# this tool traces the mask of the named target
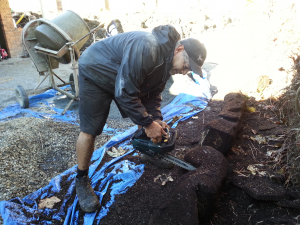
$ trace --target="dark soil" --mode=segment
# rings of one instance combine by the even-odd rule
[[[278,201],[256,200],[247,193],[244,188],[245,184],[251,182],[267,182],[271,180],[285,189],[286,174],[278,173],[275,171],[280,169],[280,163],[274,165],[272,158],[266,156],[266,151],[278,149],[272,146],[278,146],[279,141],[270,141],[266,144],[260,144],[250,138],[259,135],[265,136],[275,134],[282,134],[286,131],[284,125],[274,125],[276,121],[276,116],[269,108],[265,108],[265,103],[253,101],[248,101],[248,106],[256,107],[256,112],[252,113],[246,111],[237,136],[233,144],[232,150],[229,150],[225,156],[229,163],[231,172],[223,186],[217,202],[213,216],[209,221],[201,221],[200,224],[214,225],[235,224],[297,224],[297,219],[299,214],[299,209],[282,207],[278,205]],[[145,171],[140,179],[124,194],[116,196],[115,201],[110,209],[108,215],[101,220],[100,224],[148,224],[151,217],[162,204],[169,199],[172,191],[175,187],[175,181],[187,171],[176,166],[171,169],[159,169],[151,164],[145,163]],[[185,121],[179,123],[177,128],[178,132],[178,137],[176,149],[171,153],[179,158],[183,158],[184,154],[198,145],[201,138],[201,132],[207,123],[217,118],[220,111],[221,111],[223,102],[211,101],[207,109],[197,114],[198,118],[191,118]],[[254,164],[262,164],[259,171],[266,171],[269,175],[268,179],[258,174],[252,175],[247,167]],[[174,182],[168,182],[163,187],[159,182],[154,182],[154,178],[163,174],[169,175],[173,178]],[[123,158],[134,162],[140,164],[139,157],[129,155]],[[104,197],[102,203],[104,206],[110,199],[109,191]],[[98,169],[106,162],[112,159],[106,154]],[[84,213],[80,210],[79,217],[79,224],[83,223],[83,217]],[[174,212],[178,211],[178,207],[174,204]],[[269,192],[261,188],[260,192]],[[61,222],[57,222],[53,224],[61,224]],[[63,187],[68,188],[68,185]]]

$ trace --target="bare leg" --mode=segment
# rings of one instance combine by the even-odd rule
[[[78,197],[80,206],[83,211],[88,213],[93,212],[100,208],[100,203],[97,196],[94,191],[90,183],[88,175],[80,176],[80,177],[76,176],[75,181],[76,192]],[[77,140],[76,147],[78,167],[79,170],[88,170],[90,164],[90,160],[93,153],[94,149],[95,136],[82,132],[81,131]]]
[[[78,166],[79,171],[80,170],[86,170],[89,168],[91,156],[92,156],[94,149],[95,136],[82,132],[81,131],[77,140],[76,147],[77,158]]]

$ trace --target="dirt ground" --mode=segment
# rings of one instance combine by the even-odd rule
[[[244,184],[252,181],[259,182],[267,182],[271,180],[281,187],[288,190],[285,183],[288,175],[280,170],[280,166],[273,156],[268,156],[268,151],[278,151],[280,145],[283,141],[280,137],[285,134],[287,127],[283,124],[276,124],[278,118],[274,114],[269,108],[269,101],[257,101],[250,99],[247,103],[249,107],[254,107],[257,112],[245,112],[243,120],[232,148],[225,156],[230,165],[228,176],[222,188],[218,199],[215,205],[215,209],[212,217],[208,220],[199,222],[202,224],[213,225],[234,224],[298,224],[299,214],[299,208],[286,207],[280,206],[279,201],[274,199],[266,200],[258,200],[252,197],[245,191]],[[180,176],[187,172],[176,166],[171,169],[160,169],[149,163],[145,163],[145,171],[140,179],[124,194],[118,195],[110,209],[109,214],[101,220],[100,224],[148,224],[151,217],[162,204],[167,201]],[[181,159],[189,150],[198,146],[201,132],[206,124],[212,120],[217,118],[223,103],[222,101],[211,101],[206,110],[197,114],[198,118],[192,118],[180,123],[177,128],[178,136],[176,143],[176,148],[171,153]],[[170,175],[174,181],[168,182],[163,186],[160,182],[154,182],[154,178],[163,174]],[[259,135],[266,137],[274,134],[273,140],[268,140],[260,143],[252,138]],[[140,158],[131,154],[123,158],[134,162],[140,164]],[[63,198],[69,186],[67,181],[61,190],[60,197]],[[110,199],[110,191],[108,191],[104,197],[102,203],[103,207]],[[107,153],[98,168],[98,171],[104,163],[112,159]],[[259,170],[253,173],[251,172],[250,165],[260,165]],[[78,223],[83,224],[83,217],[84,213],[80,210]],[[268,193],[269,190],[265,190],[263,184],[260,192],[262,195]],[[59,203],[53,207],[59,209],[60,205]],[[175,214],[178,209],[174,204],[174,210]],[[55,224],[62,224],[61,222],[51,221]],[[75,192],[73,192],[71,199],[75,198]],[[46,219],[41,216],[41,220]],[[276,136],[278,140],[274,141]]]
[[[233,144],[233,148],[226,154],[226,158],[229,162],[231,171],[222,189],[212,218],[208,221],[201,221],[200,224],[223,224],[298,224],[299,209],[282,207],[278,205],[278,201],[266,201],[254,199],[243,190],[243,184],[252,180],[257,181],[264,177],[264,181],[270,179],[276,179],[281,186],[285,187],[284,183],[287,177],[282,174],[272,157],[267,156],[267,151],[274,150],[278,150],[277,144],[283,141],[270,141],[264,144],[260,144],[250,138],[256,135],[283,135],[286,129],[284,125],[274,125],[275,120],[273,111],[265,110],[266,102],[256,102],[255,100],[247,103],[258,110],[254,113],[246,112],[241,126],[236,139]],[[157,208],[167,200],[172,189],[175,185],[177,180],[182,174],[186,172],[176,166],[170,170],[161,170],[150,164],[146,164],[145,171],[143,175],[133,187],[124,195],[118,196],[108,215],[102,220],[100,224],[148,224],[148,219],[156,212]],[[179,134],[173,154],[180,158],[191,149],[198,145],[199,135],[207,122],[216,119],[223,103],[219,101],[209,103],[207,110],[198,114],[198,119],[190,119],[181,123],[177,129]],[[267,170],[269,175],[263,176],[258,174],[254,175],[247,169],[249,165],[255,164],[263,164],[262,171]],[[169,182],[164,186],[154,182],[154,177],[162,174],[166,174],[171,175],[175,182]],[[137,158],[127,157],[137,163]],[[268,191],[261,188],[261,195]],[[174,210],[176,215],[176,205],[174,205]]]

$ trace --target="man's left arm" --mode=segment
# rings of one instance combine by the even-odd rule
[[[163,118],[161,114],[161,108],[160,110],[162,98],[161,94],[165,88],[166,83],[162,83],[159,87],[154,90],[141,98],[141,101],[147,111],[147,113],[152,115],[153,120],[159,123],[163,123],[161,124],[160,124],[164,129],[165,125],[163,122],[160,122],[164,119]]]

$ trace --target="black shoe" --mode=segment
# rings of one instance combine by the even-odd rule
[[[80,178],[75,177],[75,183],[76,191],[79,201],[80,206],[83,211],[89,213],[93,212],[100,208],[100,204],[96,194],[95,193],[89,181],[88,176],[84,176]]]
[[[141,154],[141,160],[144,164],[144,162],[148,162],[155,165],[160,168],[169,169],[173,168],[174,166],[174,164],[163,159],[159,159],[145,155],[146,154]]]

